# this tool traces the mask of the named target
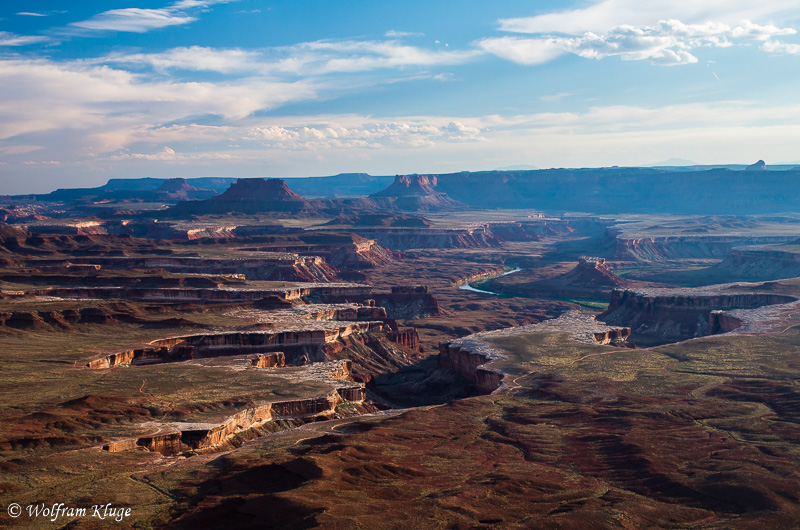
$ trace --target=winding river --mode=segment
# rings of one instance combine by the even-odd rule
[[[495,296],[499,296],[499,293],[494,292],[480,289],[473,287],[468,283],[466,283],[459,286],[459,289],[466,290],[474,292],[483,294],[487,294]],[[501,277],[521,271],[523,269],[516,267],[515,269],[505,272],[496,277]]]

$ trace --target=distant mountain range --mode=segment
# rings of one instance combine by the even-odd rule
[[[514,208],[556,212],[714,214],[750,214],[800,211],[800,168],[789,166],[767,166],[762,160],[749,166],[642,168],[598,168],[465,172],[434,175],[373,176],[361,173],[302,179],[239,179],[217,178],[177,179],[112,179],[106,185],[96,188],[55,190],[51,194],[7,197],[5,201],[26,200],[83,205],[112,205],[120,210],[136,210],[135,203],[160,202],[164,204],[185,204],[171,212],[222,213],[244,209],[250,212],[318,213],[351,215],[361,209],[365,212],[425,212],[466,208]],[[188,206],[199,201],[204,205]]]

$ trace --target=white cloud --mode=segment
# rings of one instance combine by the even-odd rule
[[[120,153],[107,157],[107,160],[117,161],[130,160],[138,160],[168,162],[181,162],[207,160],[227,160],[234,157],[228,153],[212,152],[179,153],[168,146],[164,146],[160,151],[153,153]]]
[[[98,14],[86,20],[72,23],[69,25],[83,29],[103,31],[113,31],[143,33],[152,30],[171,26],[187,24],[198,19],[186,13],[187,10],[208,8],[213,5],[228,3],[237,0],[181,0],[164,8],[158,9],[129,8],[109,10]]]
[[[413,46],[404,45],[396,41],[319,41],[303,43],[282,49],[288,56],[277,63],[277,67],[283,71],[310,74],[318,74],[365,71],[381,68],[400,68],[410,66],[427,66],[461,64],[472,59],[482,53],[476,50],[454,51],[433,51]]]
[[[85,29],[96,30],[130,32],[143,33],[155,29],[176,25],[186,24],[195,21],[196,17],[178,15],[167,9],[151,9],[127,8],[107,11],[83,21],[71,23],[72,26]]]
[[[250,117],[239,123],[221,127],[199,126],[137,127],[118,150],[91,154],[83,143],[85,137],[73,134],[65,137],[67,145],[61,152],[51,147],[26,156],[2,157],[8,168],[21,178],[11,182],[1,182],[3,192],[29,193],[36,185],[42,192],[53,188],[53,177],[58,174],[60,186],[85,184],[92,173],[99,184],[111,173],[133,175],[145,173],[155,176],[235,175],[239,176],[288,175],[322,175],[356,170],[377,174],[432,172],[490,169],[507,165],[510,160],[525,160],[540,167],[594,167],[610,165],[638,165],[679,155],[701,163],[749,163],[760,158],[778,163],[791,159],[800,130],[800,105],[788,106],[732,101],[714,104],[690,104],[655,107],[619,106],[598,106],[585,112],[542,113],[514,116],[400,116],[379,118],[353,115]],[[48,161],[61,161],[57,168],[43,164]],[[22,175],[42,175],[38,182]]]
[[[771,55],[800,55],[800,44],[788,43],[782,42],[780,41],[768,40],[761,45],[760,50]]]
[[[402,44],[394,40],[384,41],[316,41],[281,47],[258,50],[220,49],[197,46],[176,48],[157,53],[143,54],[117,54],[85,61],[86,64],[147,64],[161,73],[171,70],[212,71],[226,74],[271,75],[296,75],[307,76],[368,71],[385,68],[424,67],[459,64],[469,61],[481,54],[480,50],[452,51],[435,51]]]
[[[481,48],[490,53],[519,64],[528,65],[536,65],[546,63],[567,52],[565,45],[565,39],[544,38],[540,39],[526,39],[514,37],[485,38],[477,43]]]
[[[16,15],[21,16],[29,16],[40,17],[44,17],[48,16],[47,14],[34,12],[17,12]]]
[[[158,72],[166,72],[171,70],[208,71],[226,74],[241,73],[247,73],[256,74],[264,70],[263,65],[257,52],[238,49],[219,49],[197,46],[168,49],[160,53],[140,54],[116,54],[92,60],[84,61],[88,64],[123,64],[130,65],[143,64],[148,65]]]
[[[650,60],[653,64],[664,65],[696,64],[699,60],[690,52],[696,47],[729,47],[739,40],[766,40],[773,36],[795,34],[794,28],[782,28],[772,25],[760,25],[745,21],[733,27],[722,23],[686,24],[677,19],[660,20],[655,26],[638,27],[629,25],[617,26],[602,34],[587,32],[582,35],[573,37],[553,36],[544,36],[532,38],[514,37],[489,38],[478,42],[479,46],[489,52],[517,63],[528,65],[542,64],[564,53],[569,52],[584,58],[599,59],[611,56],[618,56],[624,60]]]
[[[500,28],[504,31],[523,33],[542,33],[547,34],[560,33],[572,35],[579,35],[588,32],[603,33],[622,25],[628,25],[642,27],[655,24],[660,20],[679,19],[692,24],[703,24],[710,20],[731,25],[743,20],[758,20],[774,18],[787,13],[796,16],[797,4],[795,0],[775,0],[756,2],[749,0],[664,0],[645,2],[638,0],[596,0],[584,8],[554,12],[531,17],[500,19]]]
[[[0,101],[0,139],[26,134],[60,129],[108,131],[175,121],[191,116],[214,114],[229,120],[241,119],[258,110],[271,109],[291,101],[305,100],[316,97],[316,87],[310,81],[280,82],[259,78],[251,78],[229,82],[175,82],[154,80],[105,66],[88,68],[73,64],[59,64],[43,60],[17,60],[0,60],[0,92],[5,95]]]
[[[22,36],[0,30],[0,46],[22,46],[47,41],[50,39],[44,36]]]
[[[253,141],[272,148],[315,151],[335,149],[349,149],[356,148],[379,149],[404,147],[409,148],[431,147],[443,142],[484,141],[479,128],[472,125],[439,117],[414,118],[410,117],[398,119],[378,120],[356,117],[340,116],[314,122],[273,124],[252,126],[243,139]]]
[[[412,32],[389,30],[383,35],[386,37],[393,38],[397,38],[417,36],[424,36],[424,33]]]
[[[9,145],[7,146],[0,146],[0,155],[12,155],[23,154],[35,151],[41,150],[43,146],[33,145]]]

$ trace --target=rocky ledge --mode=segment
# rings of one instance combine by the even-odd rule
[[[450,370],[475,383],[478,391],[485,394],[492,393],[502,388],[505,374],[501,371],[490,366],[496,360],[507,359],[507,355],[502,350],[487,342],[491,339],[539,333],[567,333],[570,339],[583,344],[601,345],[624,343],[631,332],[630,328],[609,326],[596,321],[593,316],[577,311],[570,311],[557,318],[526,326],[515,327],[473,334],[462,338],[440,343],[439,366]]]

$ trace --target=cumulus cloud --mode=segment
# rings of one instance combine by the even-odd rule
[[[340,118],[328,123],[311,123],[300,125],[263,125],[250,128],[245,139],[258,142],[264,145],[276,148],[296,150],[319,150],[361,148],[375,149],[405,147],[417,148],[433,146],[440,142],[484,141],[479,128],[456,121],[442,122],[442,118],[415,119],[411,118],[370,122],[351,118]]]
[[[761,45],[760,50],[771,55],[800,55],[800,44],[780,42],[780,41],[768,40]]]
[[[687,24],[677,19],[660,20],[656,25],[641,27],[626,25],[617,26],[602,34],[587,32],[579,36],[544,36],[532,38],[516,37],[502,37],[485,39],[478,42],[479,46],[489,52],[517,63],[529,65],[547,62],[564,53],[572,53],[584,58],[599,59],[611,56],[618,56],[624,60],[649,60],[655,65],[677,65],[697,63],[699,59],[690,52],[697,47],[728,47],[740,40],[767,40],[775,36],[796,34],[794,28],[782,28],[772,25],[758,25],[746,20],[734,26],[720,23]]]

